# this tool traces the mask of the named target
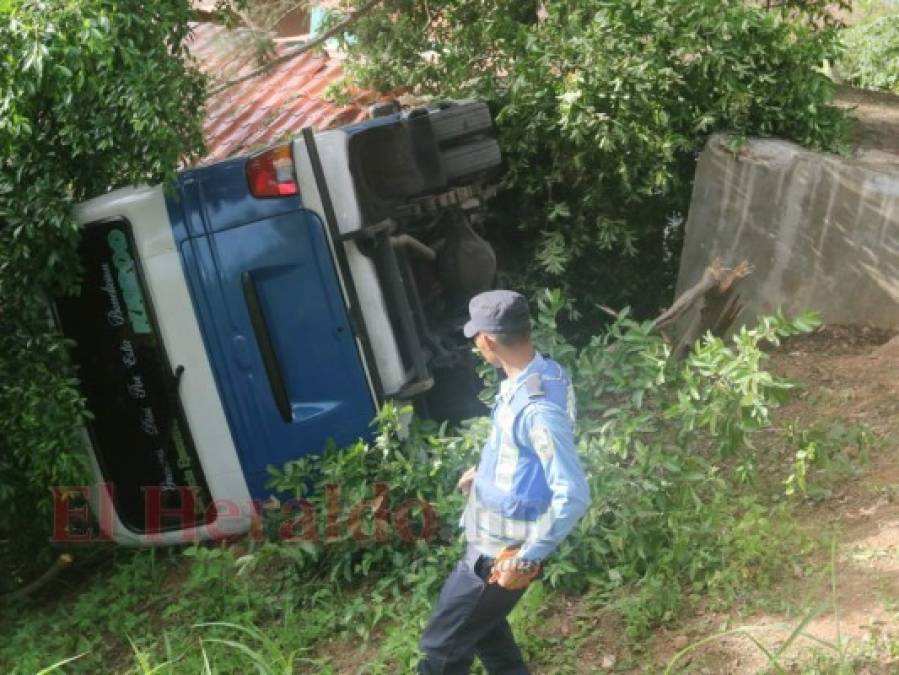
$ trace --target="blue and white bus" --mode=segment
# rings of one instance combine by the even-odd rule
[[[368,435],[377,406],[388,398],[409,399],[449,417],[460,413],[445,404],[467,404],[476,384],[469,365],[470,350],[458,333],[469,296],[493,284],[497,263],[491,247],[479,234],[484,200],[501,161],[487,106],[471,101],[379,116],[352,126],[316,133],[306,130],[294,140],[254,155],[180,172],[176,185],[120,189],[80,204],[77,213],[83,228],[81,249],[85,272],[81,295],[56,302],[57,317],[65,334],[75,340],[73,354],[92,417],[85,432],[96,481],[109,485],[113,513],[100,516],[107,538],[130,545],[165,544],[237,534],[250,527],[252,501],[267,499],[267,467],[322,450],[331,439],[339,446]],[[101,512],[102,490],[92,492],[94,511]],[[243,505],[240,515],[221,507],[223,503]],[[148,495],[159,502],[148,508]]]

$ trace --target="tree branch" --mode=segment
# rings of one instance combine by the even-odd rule
[[[672,323],[681,316],[700,299],[705,297],[712,289],[716,289],[719,294],[723,294],[730,290],[735,282],[749,275],[753,267],[745,260],[732,269],[723,267],[720,259],[716,258],[705,270],[699,282],[678,297],[671,307],[654,320],[653,325],[655,329],[660,329]]]
[[[191,21],[202,23],[211,23],[228,27],[238,24],[241,18],[235,9],[233,3],[217,2],[214,9],[205,9],[198,7],[193,8],[191,12]]]
[[[63,570],[70,565],[73,560],[72,554],[67,553],[63,553],[57,559],[50,568],[39,577],[25,586],[15,591],[0,596],[0,602],[8,603],[21,600],[33,593],[45,585]]]
[[[662,329],[672,324],[693,308],[697,307],[688,324],[683,329],[672,351],[673,356],[678,359],[683,358],[689,351],[692,346],[706,331],[710,331],[715,335],[723,335],[731,326],[743,308],[738,295],[734,291],[735,283],[752,273],[752,266],[745,260],[732,269],[723,267],[720,259],[716,258],[705,270],[700,280],[676,299],[672,306],[653,321],[653,328],[664,335]]]
[[[343,32],[356,21],[380,4],[384,0],[370,0],[361,7],[318,37],[298,48],[282,55],[244,75],[224,83],[208,93],[207,97],[213,96],[229,88],[254,78],[281,64],[299,56],[304,53],[320,46],[333,37]]]

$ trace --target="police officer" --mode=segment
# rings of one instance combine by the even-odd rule
[[[463,328],[466,337],[473,338],[482,358],[505,372],[492,414],[493,428],[481,454],[479,465],[464,472],[458,487],[469,496],[462,520],[468,549],[447,580],[419,645],[424,653],[418,673],[447,675],[468,674],[476,654],[491,675],[529,674],[506,618],[546,559],[566,537],[589,506],[589,489],[577,455],[574,440],[575,403],[569,376],[559,364],[535,351],[530,338],[530,317],[526,297],[510,290],[496,290],[474,296],[469,305],[470,319]]]

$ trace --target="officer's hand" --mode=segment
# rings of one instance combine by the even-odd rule
[[[518,552],[518,548],[506,548],[498,555],[494,563],[488,583],[495,583],[507,590],[519,590],[527,587],[539,572],[540,568],[539,564],[530,564],[516,557]]]
[[[470,492],[476,473],[476,467],[471,467],[462,475],[457,484],[457,488],[464,494],[467,496]]]

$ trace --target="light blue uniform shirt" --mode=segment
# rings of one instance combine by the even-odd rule
[[[493,452],[498,456],[491,475],[480,465],[462,520],[468,543],[484,555],[495,557],[506,546],[521,546],[520,557],[540,562],[554,551],[578,522],[591,503],[589,488],[576,451],[574,436],[575,405],[573,392],[569,384],[564,408],[542,396],[530,399],[516,418],[512,403],[514,395],[534,372],[545,372],[550,365],[555,365],[538,353],[525,369],[513,378],[508,378],[501,383],[494,415],[494,427],[482,453],[482,458]],[[516,467],[523,453],[534,451],[537,455],[551,496],[548,507],[535,519],[516,519],[487,508],[478,495],[491,487],[509,491]],[[519,443],[527,444],[527,448],[518,447]]]

